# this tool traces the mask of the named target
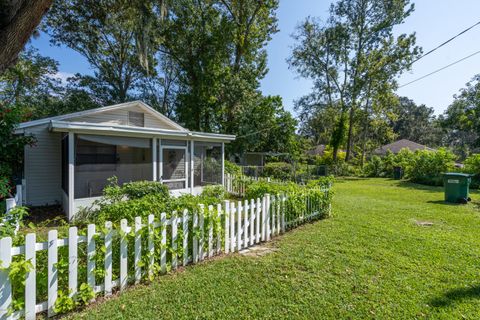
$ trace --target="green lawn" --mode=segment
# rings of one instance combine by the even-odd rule
[[[443,193],[441,188],[432,188],[383,179],[338,181],[335,186],[334,218],[303,226],[269,243],[279,250],[264,257],[257,258],[234,255],[187,268],[181,272],[159,278],[151,284],[132,288],[118,297],[97,304],[80,313],[73,314],[72,318],[105,319],[201,318],[206,319],[262,318],[369,319],[411,319],[415,318],[446,319],[479,319],[480,312],[480,203],[465,206],[449,205],[442,203]],[[415,222],[432,222],[433,226],[420,226]],[[480,200],[480,194],[472,194],[473,200]]]

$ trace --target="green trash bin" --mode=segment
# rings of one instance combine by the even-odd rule
[[[462,173],[445,173],[443,179],[444,177],[445,197],[445,201],[453,203],[466,203],[470,201],[469,192],[469,188],[471,181],[471,175]]]

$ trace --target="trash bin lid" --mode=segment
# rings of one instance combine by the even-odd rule
[[[462,173],[456,173],[450,172],[448,173],[444,173],[443,175],[447,177],[466,177],[466,178],[474,176],[472,174]]]

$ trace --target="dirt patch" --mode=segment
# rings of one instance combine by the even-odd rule
[[[418,226],[426,227],[433,226],[434,224],[433,222],[429,221],[417,220],[413,220],[414,223]]]
[[[279,249],[270,246],[266,246],[260,245],[252,247],[239,251],[239,254],[246,256],[253,257],[261,257],[274,252],[278,250]]]

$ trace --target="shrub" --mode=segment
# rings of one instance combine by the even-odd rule
[[[379,156],[373,156],[370,160],[366,165],[364,169],[364,174],[368,177],[379,177],[384,176],[385,172],[384,162],[382,160]]]
[[[241,173],[241,167],[237,165],[236,164],[229,161],[225,160],[224,164],[225,172],[229,174],[236,175],[240,175]]]
[[[220,185],[216,185],[214,186],[205,186],[203,189],[201,196],[204,197],[209,197],[213,198],[222,199],[226,198],[227,194],[227,193],[224,187]]]
[[[319,208],[323,214],[321,218],[327,217],[330,213],[329,206],[333,195],[331,190],[326,191],[321,188],[323,186],[331,186],[332,177],[327,177],[315,181],[311,181],[309,185],[304,186],[291,182],[278,183],[272,182],[265,182],[261,181],[251,183],[246,190],[246,198],[250,199],[261,198],[267,193],[273,196],[283,194],[287,196],[285,204],[285,217],[288,221],[292,221],[300,217],[307,211],[308,213],[307,206],[315,206]],[[306,200],[308,196],[309,201]]]
[[[124,194],[130,199],[137,199],[142,198],[148,195],[157,195],[165,198],[169,198],[169,191],[167,186],[159,182],[153,181],[139,181],[135,182],[131,182],[124,184],[121,188]]]
[[[333,149],[331,146],[327,145],[324,150],[323,154],[320,156],[316,156],[315,159],[315,163],[317,166],[320,165],[330,165],[334,164],[333,157]],[[339,150],[337,154],[337,162],[345,162],[346,152]]]
[[[293,167],[291,164],[284,162],[270,162],[272,163],[267,163],[264,167],[264,169],[262,175],[268,177],[269,177],[280,180],[290,180],[293,176]]]
[[[450,151],[444,148],[441,148],[436,151],[421,150],[414,152],[414,159],[412,165],[406,168],[406,174],[413,182],[430,185],[443,185],[443,180],[442,173],[448,172],[454,168],[455,155]]]
[[[474,188],[479,188],[480,186],[480,154],[473,154],[468,157],[467,158],[464,163],[465,164],[464,171],[464,172],[469,173],[474,175],[472,179],[472,184],[470,185]]]

